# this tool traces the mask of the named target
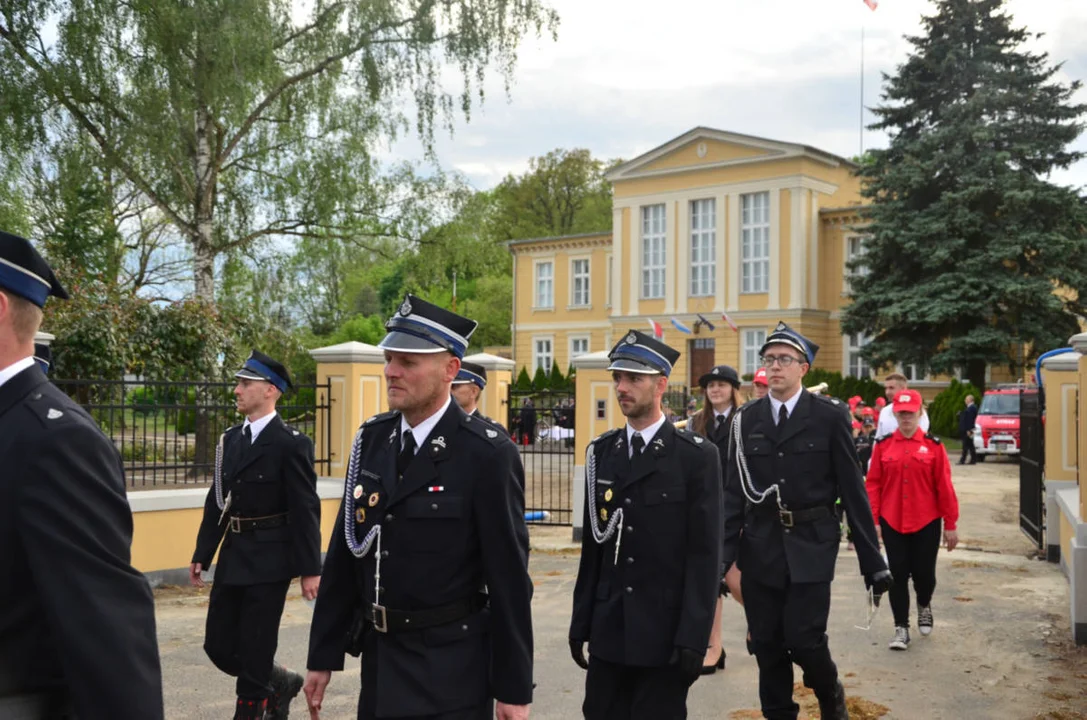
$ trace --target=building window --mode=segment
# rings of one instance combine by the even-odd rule
[[[765,329],[743,329],[742,365],[740,371],[741,375],[750,374],[754,374],[760,365],[760,359],[759,354],[762,347],[766,340],[766,333]]]
[[[655,299],[664,297],[665,289],[665,247],[666,243],[665,226],[665,204],[642,207],[642,299]]]
[[[581,307],[590,305],[590,263],[589,259],[574,259],[571,264],[571,287],[572,293],[571,302],[572,306]]]
[[[536,369],[543,369],[545,373],[550,373],[553,363],[553,355],[552,340],[549,338],[537,338],[534,343],[535,356],[534,365]]]
[[[690,276],[690,296],[711,296],[715,294],[715,232],[716,228],[715,201],[712,199],[694,200],[690,204],[691,231],[690,240],[691,263]]]
[[[846,240],[846,264],[844,272],[844,290],[848,293],[851,289],[851,282],[853,278],[865,276],[869,274],[869,269],[863,265],[850,269],[850,263],[863,257],[865,251],[864,242],[865,238],[862,236],[849,236]]]
[[[870,377],[870,369],[866,360],[861,356],[860,351],[868,342],[869,338],[863,333],[855,333],[847,336],[847,375],[857,378],[863,378]]]
[[[769,192],[762,192],[741,195],[742,210],[741,215],[741,290],[745,293],[765,293],[769,291],[770,221],[770,199]]]
[[[551,308],[554,306],[553,299],[553,289],[554,285],[553,268],[553,262],[541,262],[536,264],[536,301],[535,306],[538,308]]]
[[[908,364],[900,366],[902,373],[910,382],[917,381],[922,381],[927,379],[925,374],[921,373],[919,367],[915,364]]]
[[[571,361],[578,356],[586,354],[589,352],[589,336],[570,337],[570,349],[569,356]]]

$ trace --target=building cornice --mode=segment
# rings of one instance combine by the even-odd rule
[[[506,244],[510,252],[514,254],[525,254],[535,251],[544,250],[576,248],[589,249],[610,247],[612,243],[612,229],[599,232],[541,238],[533,238],[507,241]]]
[[[734,195],[775,190],[805,189],[828,195],[835,193],[838,189],[837,185],[802,174],[794,174],[746,181],[685,188],[678,190],[617,197],[613,201],[613,209],[633,208],[652,203],[702,198],[719,195]]]

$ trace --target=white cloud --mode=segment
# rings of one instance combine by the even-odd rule
[[[912,48],[903,36],[921,33],[921,14],[933,11],[928,0],[883,0],[875,13],[859,0],[671,0],[552,0],[561,17],[557,40],[529,38],[523,43],[508,104],[499,78],[488,79],[486,106],[475,110],[470,123],[459,122],[454,136],[440,135],[436,146],[441,164],[465,172],[477,187],[491,187],[507,173],[524,171],[530,158],[557,148],[586,147],[600,158],[631,158],[699,125],[813,145],[841,155],[853,155],[859,148],[861,29],[865,30],[865,101],[869,107],[879,102],[880,72],[891,73]],[[1053,62],[1065,62],[1060,77],[1064,82],[1087,76],[1087,3],[1080,0],[1010,0],[1008,7],[1018,25],[1045,36],[1030,42],[1031,49],[1048,52]],[[1057,182],[1087,186],[1087,161],[1054,175]],[[389,149],[392,157],[419,157],[417,141],[403,139]],[[883,146],[886,137],[865,130],[865,146]],[[1080,138],[1074,146],[1087,151],[1087,138]],[[1081,90],[1076,100],[1087,103],[1087,90]]]

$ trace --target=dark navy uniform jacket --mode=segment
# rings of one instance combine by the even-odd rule
[[[596,457],[595,501],[601,530],[619,509],[623,511],[622,533],[599,545],[595,540],[590,524],[588,500],[586,506],[582,553],[575,589],[569,639],[588,642],[590,655],[606,661],[629,666],[658,667],[672,663],[677,647],[706,652],[721,576],[722,490],[718,450],[711,441],[665,421],[638,459],[630,459],[625,428],[610,431],[595,439],[587,451]],[[616,541],[620,550],[616,561]]]
[[[259,434],[251,447],[246,449],[241,424],[228,429],[222,439],[222,496],[231,495],[231,504],[227,514],[244,518],[263,517],[285,513],[289,515],[289,524],[237,533],[226,530],[226,520],[219,522],[222,513],[217,504],[214,487],[209,489],[193,560],[208,568],[222,539],[222,544],[215,572],[215,581],[230,585],[249,585],[288,580],[297,576],[317,576],[321,571],[320,501],[317,494],[313,444],[309,437],[287,425],[277,414]]]
[[[741,571],[761,583],[780,588],[789,583],[829,582],[833,579],[841,532],[839,521],[832,510],[839,496],[845,508],[862,573],[866,575],[886,569],[876,540],[875,529],[852,438],[849,417],[839,402],[803,391],[781,433],[773,421],[769,396],[746,403],[740,414],[744,456],[756,489],[761,492],[774,482],[780,486],[782,503],[789,511],[823,507],[830,511],[824,518],[786,528],[782,523],[772,494],[760,505],[751,505],[744,494],[736,461],[727,467],[725,501],[725,567],[736,561]]]
[[[134,718],[163,719],[161,674],[151,590],[144,576],[132,567],[129,554],[134,523],[126,496],[123,468],[117,451],[91,417],[55,386],[33,365],[0,386],[0,573],[6,588],[0,595],[0,697],[39,692],[69,697],[79,720]]]
[[[359,610],[374,603],[376,542],[362,559],[351,554],[345,538],[345,522],[351,522],[359,542],[380,523],[381,585],[380,604],[392,611],[420,611],[455,605],[488,591],[489,607],[460,620],[416,631],[379,633],[368,624],[362,652],[363,693],[371,692],[378,717],[429,716],[485,704],[490,697],[511,704],[529,704],[532,698],[533,642],[530,603],[533,588],[528,573],[528,533],[524,518],[524,470],[517,450],[506,434],[450,403],[400,480],[396,463],[400,448],[401,413],[394,411],[371,417],[363,426],[355,479],[359,488],[349,521],[342,506],[328,549],[311,629],[308,668],[312,670],[343,670],[350,629]]]

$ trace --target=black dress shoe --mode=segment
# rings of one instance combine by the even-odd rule
[[[820,710],[820,715],[822,720],[849,720],[849,715],[846,703],[844,688],[839,678],[836,682],[833,694],[826,697],[818,697]]]

